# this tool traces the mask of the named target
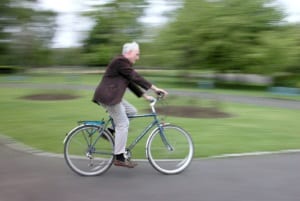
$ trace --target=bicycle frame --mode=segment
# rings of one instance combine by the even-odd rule
[[[155,109],[154,106],[157,100],[155,99],[154,101],[150,103],[152,113],[144,114],[132,115],[128,116],[129,119],[153,117],[153,121],[148,124],[144,129],[130,144],[127,148],[130,152],[139,142],[151,129],[155,127],[159,129],[160,135],[162,140],[165,145],[169,150],[173,150],[172,146],[169,144],[167,139],[163,132],[163,128],[162,125],[163,125],[159,120]],[[77,122],[80,124],[91,125],[95,125],[100,127],[102,131],[95,141],[93,143],[91,146],[92,147],[95,145],[100,138],[103,132],[109,126],[107,125],[112,125],[113,129],[115,127],[113,119],[110,116],[107,121],[101,120],[103,121],[81,121]]]
[[[133,115],[127,117],[130,119],[141,118],[147,118],[152,117],[154,118],[153,121],[146,125],[146,127],[141,132],[130,144],[127,148],[128,150],[132,150],[135,146],[137,144],[138,144],[141,139],[154,127],[155,127],[159,128],[162,139],[165,145],[166,144],[169,148],[170,146],[168,142],[167,144],[167,141],[164,135],[163,136],[163,131],[162,126],[160,122],[157,117],[157,114],[155,113],[150,113],[148,114]],[[104,128],[108,128],[107,127],[110,123],[114,128],[114,123],[112,118],[110,117],[108,121],[105,124]]]
[[[157,99],[153,99],[150,104],[152,113],[147,114],[133,115],[127,117],[130,118],[128,119],[153,117],[153,121],[148,124],[144,129],[131,143],[127,148],[127,150],[131,151],[135,146],[152,128],[156,126],[159,129],[160,135],[161,138],[166,147],[171,151],[173,150],[173,148],[168,142],[165,135],[164,134],[162,125],[159,120],[154,106],[156,105]],[[110,122],[111,120],[113,127],[114,125],[112,118],[110,118]]]
[[[151,113],[153,114],[146,114],[138,115],[128,116],[129,119],[140,118],[153,117],[154,119],[153,121],[148,124],[145,128],[131,143],[127,148],[128,150],[132,150],[135,146],[154,126],[156,126],[161,129],[160,127],[161,127],[160,123],[157,117],[157,114],[155,113]]]

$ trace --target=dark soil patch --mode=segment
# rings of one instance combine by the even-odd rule
[[[34,94],[21,97],[22,99],[31,100],[45,101],[60,100],[67,100],[79,98],[79,96],[68,94],[58,94],[52,93],[54,94],[47,93],[49,94]]]
[[[227,118],[233,116],[229,114],[221,111],[217,108],[213,107],[201,107],[181,106],[166,106],[162,108],[159,108],[161,107],[156,108],[157,112],[160,114],[171,116],[181,117],[194,118]]]
[[[227,118],[233,116],[229,114],[224,112],[223,112],[219,109],[215,107],[202,107],[182,106],[166,106],[162,107],[157,107],[156,109],[158,113],[163,115],[180,117],[193,118]],[[31,100],[46,101],[63,100],[67,100],[79,98],[79,96],[75,95],[68,94],[52,93],[44,93],[46,94],[40,93],[42,94],[34,94],[21,97],[22,99]]]

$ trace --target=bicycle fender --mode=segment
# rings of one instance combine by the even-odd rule
[[[63,141],[63,143],[64,145],[66,141],[70,134],[74,132],[76,130],[82,127],[87,125],[94,126],[100,126],[104,124],[104,121],[80,121],[77,123],[80,123],[80,125],[74,128],[66,134],[66,135]]]
[[[64,145],[66,141],[70,134],[79,128],[83,126],[84,125],[80,125],[74,128],[66,134],[66,135],[63,141],[63,143]]]

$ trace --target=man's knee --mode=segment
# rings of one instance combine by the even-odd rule
[[[135,108],[131,108],[129,109],[131,110],[127,111],[127,115],[130,116],[136,115],[138,112],[139,111]]]

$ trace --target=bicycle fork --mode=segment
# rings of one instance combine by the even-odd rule
[[[163,126],[167,124],[160,124],[158,125],[159,131],[160,136],[162,140],[162,141],[166,147],[169,151],[174,151],[174,148],[173,147],[169,142],[164,132],[164,130]]]

